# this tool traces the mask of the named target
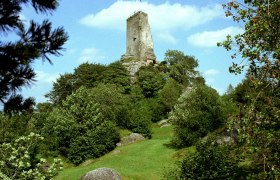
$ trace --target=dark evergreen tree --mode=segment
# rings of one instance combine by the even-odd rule
[[[24,24],[20,18],[20,14],[23,6],[30,3],[37,13],[50,13],[58,7],[58,0],[51,0],[47,1],[41,0],[1,0],[0,5],[0,35],[13,34],[15,31],[18,38],[15,42],[0,40],[0,100],[3,105],[6,106],[8,101],[9,106],[12,105],[19,110],[23,109],[23,105],[29,108],[34,102],[29,100],[24,100],[21,95],[17,94],[20,89],[24,86],[30,86],[35,80],[35,72],[31,65],[36,60],[41,57],[43,61],[47,60],[49,63],[53,63],[49,56],[51,55],[60,56],[63,44],[67,41],[68,37],[63,28],[59,27],[55,29],[52,29],[52,23],[45,19],[41,24],[31,21],[29,27]],[[7,109],[16,109],[10,107]],[[29,102],[29,105],[25,104]]]

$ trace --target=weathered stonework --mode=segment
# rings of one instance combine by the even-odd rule
[[[123,63],[128,69],[131,75],[133,76],[138,71],[141,66],[145,66],[156,62],[156,57],[154,53],[153,47],[153,43],[151,33],[150,27],[148,21],[148,15],[142,11],[138,11],[131,16],[127,19],[127,25],[126,54],[122,55],[121,59]]]

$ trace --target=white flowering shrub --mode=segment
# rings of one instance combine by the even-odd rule
[[[62,169],[62,161],[59,159],[55,159],[53,163],[50,165],[43,159],[36,160],[35,155],[36,157],[36,149],[38,145],[39,141],[43,140],[43,137],[35,133],[31,133],[27,136],[23,136],[10,143],[4,143],[0,145],[0,179],[38,179],[42,180],[46,179],[50,179],[59,173],[57,172]]]

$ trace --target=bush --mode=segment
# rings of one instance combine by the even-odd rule
[[[159,101],[160,101],[164,108],[164,113],[166,114],[172,110],[174,106],[178,101],[178,99],[180,96],[182,92],[182,88],[179,83],[174,80],[175,79],[170,78],[166,83],[163,88],[159,91]]]
[[[79,164],[87,158],[93,158],[98,157],[113,149],[116,145],[116,143],[119,139],[119,133],[117,129],[115,124],[109,121],[104,119],[102,115],[99,111],[100,107],[94,100],[94,94],[89,90],[81,86],[76,92],[66,98],[61,107],[54,110],[47,119],[46,125],[44,128],[44,132],[53,138],[59,149],[60,153],[70,159],[72,163]]]
[[[151,123],[152,113],[149,107],[148,103],[143,100],[138,103],[132,104],[132,106],[129,111],[129,129],[136,133],[142,134],[144,136],[148,138],[151,138],[152,134],[151,127]]]
[[[16,115],[12,116],[4,115],[4,114],[0,112],[0,143],[9,142],[10,142],[24,135],[28,135],[30,131],[29,130],[28,124],[30,119],[30,115]]]
[[[48,165],[45,159],[39,159],[34,158],[37,156],[36,150],[38,147],[38,143],[44,138],[36,133],[31,133],[27,136],[23,136],[10,143],[4,143],[0,145],[0,178],[7,179],[50,179],[59,173],[57,172],[62,169],[62,162],[59,160],[54,160],[54,164]]]
[[[78,137],[74,139],[73,140],[70,145],[68,156],[69,159],[75,164],[79,164],[85,160],[85,159],[92,158],[96,158],[101,156],[109,152],[110,151],[115,148],[116,144],[119,140],[119,133],[114,123],[110,122],[105,122],[100,125],[93,131],[88,132],[83,136]]]
[[[167,171],[164,175],[164,179],[172,179],[176,180],[183,179],[191,179],[195,180],[202,179],[208,180],[209,179],[216,179],[220,180],[227,179],[238,179],[239,169],[237,165],[237,161],[233,160],[233,159],[230,155],[230,150],[228,146],[218,144],[216,139],[214,136],[210,136],[196,144],[196,152],[192,153],[186,155],[182,161],[178,161],[174,167]]]
[[[215,138],[207,137],[206,142],[200,142],[196,145],[197,153],[187,155],[182,162],[181,167],[181,177],[184,179],[236,179],[238,170],[237,163],[233,161],[230,156],[230,152],[227,146],[221,145],[217,143]]]
[[[170,115],[169,117],[174,126],[174,138],[172,142],[176,147],[182,147],[189,146],[198,141],[199,138],[204,137],[207,133],[212,131],[219,127],[223,123],[224,119],[224,113],[222,113],[222,106],[219,97],[218,93],[213,89],[204,85],[202,86],[193,87],[191,90],[187,91],[180,97],[179,102],[175,107],[174,111]]]

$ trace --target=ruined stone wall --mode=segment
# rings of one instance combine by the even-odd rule
[[[130,75],[134,76],[136,72],[140,69],[141,66],[146,66],[151,63],[155,63],[156,61],[156,57],[154,53],[152,37],[150,27],[148,21],[148,15],[142,11],[138,11],[128,18],[127,21],[126,52],[121,58],[123,65],[125,65],[130,73]]]
[[[155,56],[153,50],[153,44],[150,27],[148,21],[148,15],[142,11],[138,11],[127,19],[127,42],[126,52],[122,59],[130,57],[134,57],[135,59],[143,61],[150,60],[155,60]]]

